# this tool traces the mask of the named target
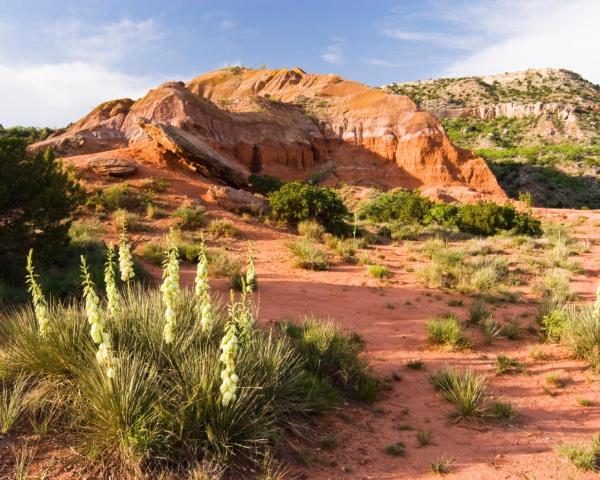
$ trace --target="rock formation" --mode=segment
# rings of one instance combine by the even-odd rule
[[[168,82],[151,91],[140,100],[116,100],[102,104],[62,133],[32,146],[34,150],[51,146],[62,156],[87,154],[148,144],[162,152],[162,161],[179,161],[220,182],[237,187],[245,185],[250,172],[267,173],[288,180],[319,174],[332,183],[340,181],[357,184],[389,187],[457,189],[504,197],[504,193],[483,160],[472,153],[453,146],[436,117],[419,110],[408,97],[395,95],[332,75],[305,74],[301,69],[253,70],[242,68],[228,68],[196,77],[188,83]]]

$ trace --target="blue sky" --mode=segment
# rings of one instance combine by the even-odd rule
[[[372,85],[444,76],[486,74],[548,66],[569,68],[596,82],[600,82],[600,38],[596,24],[600,15],[600,0],[320,0],[267,0],[75,1],[58,0],[16,1],[0,0],[0,91],[4,97],[0,111],[0,123],[6,126],[18,124],[60,126],[77,119],[103,100],[126,96],[137,98],[161,82],[172,79],[186,80],[198,74],[227,65],[239,64],[256,67],[262,64],[275,68],[299,66],[308,72],[334,73]]]

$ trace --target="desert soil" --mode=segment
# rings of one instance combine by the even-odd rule
[[[252,219],[245,220],[205,202],[210,218],[226,218],[241,230],[244,240],[221,240],[214,242],[243,257],[247,239],[253,242],[260,288],[256,294],[261,324],[267,327],[282,319],[299,320],[308,315],[332,320],[348,332],[357,331],[366,341],[366,356],[377,375],[383,379],[395,377],[381,399],[371,406],[352,403],[345,404],[337,411],[318,420],[312,443],[296,441],[285,452],[290,472],[308,479],[426,479],[439,477],[429,470],[428,464],[442,457],[453,459],[447,479],[576,479],[597,478],[595,474],[579,472],[553,449],[559,444],[587,441],[600,428],[600,382],[587,370],[583,362],[572,360],[560,346],[541,344],[536,334],[527,333],[526,326],[535,324],[536,300],[528,291],[518,304],[500,303],[490,307],[496,319],[517,319],[524,331],[518,340],[499,339],[491,346],[485,345],[479,331],[470,328],[466,333],[475,341],[472,350],[455,352],[430,348],[426,338],[425,322],[436,315],[451,312],[465,320],[472,297],[424,288],[411,270],[420,264],[411,257],[406,244],[370,247],[368,255],[391,268],[393,276],[386,284],[369,277],[363,265],[334,264],[328,272],[311,272],[294,268],[285,243],[295,236]],[[499,400],[511,402],[521,415],[520,423],[508,426],[449,421],[450,405],[439,397],[428,381],[429,375],[445,365],[474,369],[487,374],[489,393]],[[572,286],[584,302],[593,299],[598,280],[599,232],[600,211],[551,210],[539,209],[536,213],[551,220],[578,223],[574,231],[591,242],[590,251],[577,258],[583,264],[584,272],[575,276]],[[165,177],[171,181],[171,189],[162,197],[174,205],[204,198],[209,185],[190,174],[144,165],[131,182],[153,175]],[[495,376],[495,356],[502,353],[517,358],[526,365],[527,374]],[[544,392],[545,374],[558,371],[569,382],[553,396]],[[152,233],[136,234],[135,241],[142,242],[163,234],[168,230],[167,220],[152,223]],[[433,444],[419,449],[415,432],[420,429],[433,432]],[[399,441],[406,443],[406,456],[394,457],[384,452],[385,447]],[[184,263],[181,270],[183,284],[192,285],[195,266]],[[538,346],[549,356],[545,361],[534,361],[527,355],[531,346]],[[336,437],[336,446],[329,450],[320,448],[319,439],[330,435]],[[53,447],[45,450],[37,462],[47,462],[57,455],[55,441]],[[425,370],[410,370],[405,364],[412,359],[423,359]],[[216,280],[212,283],[220,294],[228,295],[228,281]],[[8,442],[3,442],[0,461],[9,461]],[[592,408],[579,407],[576,398],[592,399]],[[148,263],[148,269],[157,280],[161,271]],[[463,306],[449,307],[450,299],[463,301]],[[80,478],[65,473],[55,478]],[[114,233],[107,237],[114,241],[118,236]]]

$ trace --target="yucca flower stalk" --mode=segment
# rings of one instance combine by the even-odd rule
[[[255,286],[256,278],[256,272],[253,257],[252,243],[248,241],[248,253],[246,273],[245,283],[243,287],[244,292],[250,293],[254,290]]]
[[[195,294],[199,304],[201,326],[203,331],[211,331],[214,321],[214,316],[208,281],[208,263],[205,251],[204,239],[202,238],[195,282]]]
[[[131,252],[131,247],[127,240],[125,223],[123,223],[119,246],[119,267],[121,275],[121,280],[124,282],[128,282],[135,277],[133,260]]]
[[[229,309],[229,320],[226,326],[226,330],[221,342],[220,347],[221,351],[220,360],[224,367],[221,373],[222,382],[220,387],[221,399],[222,406],[226,406],[235,401],[237,397],[236,393],[238,378],[235,372],[235,364],[238,348],[238,343],[235,318],[236,306],[232,303]]]
[[[108,378],[112,378],[114,374],[115,360],[112,354],[112,347],[109,333],[105,329],[103,313],[100,306],[100,299],[96,293],[94,284],[89,271],[85,257],[81,255],[81,265],[83,280],[85,304],[87,320],[90,325],[90,332],[92,339],[98,346],[98,350],[96,354],[96,360],[101,367],[105,368],[105,372]]]
[[[30,249],[27,258],[27,275],[26,280],[29,287],[29,291],[32,296],[32,301],[34,308],[35,316],[38,323],[39,332],[42,337],[46,336],[50,325],[50,317],[48,309],[48,305],[38,281],[38,275],[35,273],[33,263],[33,249]]]
[[[160,288],[165,306],[165,324],[163,332],[163,338],[166,344],[172,343],[174,339],[174,331],[176,323],[176,308],[180,297],[179,274],[179,266],[178,253],[176,248],[172,248],[168,250],[164,264],[163,273],[163,282]]]
[[[114,261],[115,253],[113,244],[110,242],[108,249],[107,261],[105,265],[104,277],[106,290],[107,308],[109,314],[113,316],[116,314],[119,303],[119,295],[116,283],[115,274],[115,266]]]

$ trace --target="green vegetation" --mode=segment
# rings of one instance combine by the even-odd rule
[[[290,251],[295,257],[295,265],[300,268],[319,271],[327,270],[329,267],[329,261],[327,253],[314,245],[310,240],[304,238],[297,241],[287,243],[287,246]]]
[[[252,189],[257,193],[264,195],[268,195],[279,190],[284,184],[281,180],[276,177],[268,175],[252,174],[249,178],[249,184]]]
[[[27,137],[13,136],[13,129],[9,129],[5,135],[0,135],[0,206],[0,262],[2,266],[0,277],[0,285],[9,284],[18,289],[22,287],[25,254],[31,248],[35,248],[37,257],[49,266],[69,242],[68,233],[73,212],[83,199],[81,187],[75,182],[50,150],[33,156],[26,154]]]
[[[600,470],[600,434],[594,435],[589,443],[585,445],[565,445],[557,447],[556,449],[558,453],[568,458],[578,469],[586,471],[596,471]]]
[[[406,448],[404,443],[402,442],[398,442],[389,445],[385,448],[384,452],[388,454],[394,456],[405,456],[406,454]]]
[[[326,230],[319,223],[314,220],[305,220],[298,223],[297,228],[298,233],[303,236],[312,241],[321,241],[324,234]]]
[[[392,274],[388,267],[378,264],[369,264],[367,268],[369,275],[375,278],[380,279],[384,279],[389,278]]]
[[[180,207],[174,212],[173,217],[177,219],[178,225],[181,229],[191,230],[200,228],[204,225],[206,213],[205,208],[201,205],[195,205],[191,206],[184,206]]]
[[[323,321],[316,318],[308,317],[299,325],[288,323],[282,323],[281,328],[284,333],[291,338],[305,360],[307,370],[316,375],[327,380],[333,386],[339,388],[354,398],[371,402],[376,400],[381,390],[381,382],[374,377],[368,364],[358,356],[364,348],[364,342],[358,334],[344,335],[331,321]]]
[[[284,185],[277,191],[270,195],[271,214],[277,219],[295,225],[304,220],[315,220],[328,231],[334,233],[346,230],[344,221],[348,212],[343,202],[335,190],[329,188],[312,186],[299,182],[292,182]]]
[[[436,391],[438,391],[442,394],[443,398],[453,404],[456,410],[451,416],[455,421],[466,419],[472,419],[477,420],[482,418],[485,413],[484,401],[485,401],[486,380],[484,375],[476,373],[470,370],[463,372],[450,368],[446,368],[433,375],[430,380]]]
[[[432,202],[424,197],[417,191],[394,190],[386,193],[382,193],[364,204],[359,211],[359,218],[368,220],[374,223],[391,223],[395,225],[428,224],[435,223],[446,226],[457,226],[460,231],[485,236],[494,235],[502,231],[508,231],[515,234],[534,236],[540,236],[542,232],[541,222],[533,217],[530,211],[517,211],[513,205],[500,205],[490,202],[481,202],[474,204],[452,205]]]
[[[208,232],[215,238],[239,238],[241,235],[241,231],[231,223],[225,220],[219,219],[215,219],[210,222],[208,228]]]
[[[507,355],[501,354],[496,356],[496,375],[502,375],[509,374],[524,373],[525,369],[524,365],[515,358],[508,357]]]
[[[33,412],[56,412],[48,417],[48,426],[65,438],[81,439],[76,446],[84,456],[105,465],[107,475],[123,477],[177,473],[204,462],[215,463],[227,469],[235,476],[249,465],[259,469],[275,450],[281,437],[304,432],[312,415],[331,408],[343,393],[358,399],[372,401],[378,396],[380,385],[365,361],[359,358],[364,342],[356,335],[346,336],[330,323],[310,319],[298,326],[284,324],[281,335],[257,329],[248,319],[254,308],[244,299],[226,308],[213,303],[210,329],[199,317],[201,298],[190,291],[175,289],[175,323],[171,337],[165,331],[165,289],[151,290],[133,287],[114,292],[106,304],[93,295],[94,284],[87,284],[87,303],[75,302],[68,304],[48,302],[49,323],[41,334],[36,315],[39,311],[26,306],[11,310],[0,323],[0,347],[3,353],[3,376],[0,387],[0,427],[7,432],[21,417],[37,423]],[[91,334],[87,319],[101,328],[111,339],[104,356],[100,356],[93,328]],[[226,396],[224,371],[230,376],[235,372],[234,396]],[[225,341],[229,342],[235,340],[235,349],[225,349]]]
[[[469,346],[470,343],[467,337],[465,337],[462,326],[454,315],[450,314],[443,317],[427,321],[426,326],[429,341],[434,345],[446,346],[453,348],[463,348]]]

